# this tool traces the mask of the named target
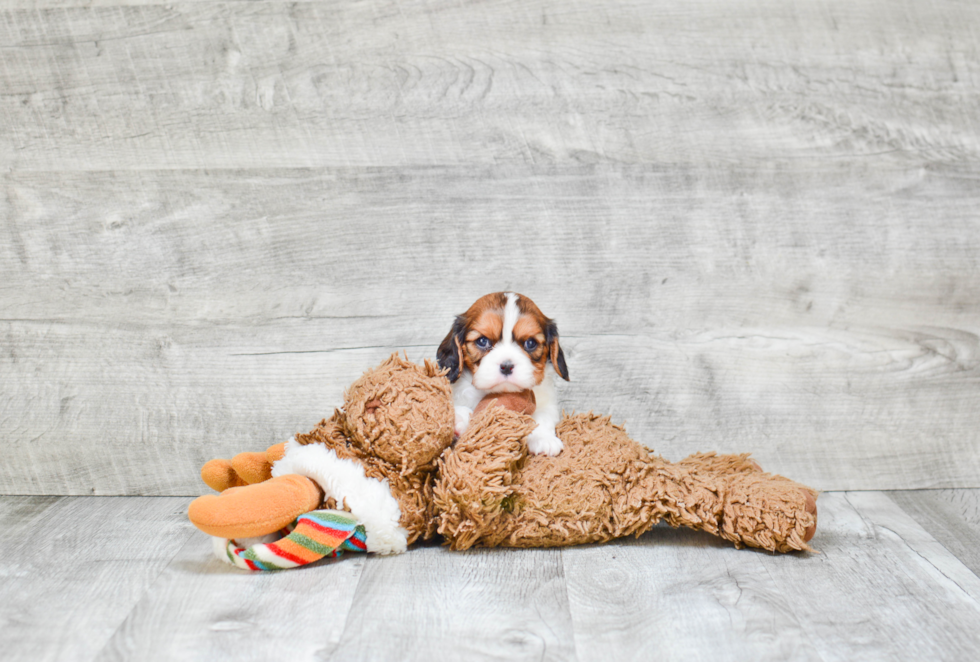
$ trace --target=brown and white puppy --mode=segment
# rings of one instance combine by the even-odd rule
[[[559,344],[557,326],[528,297],[512,292],[499,292],[482,296],[462,315],[457,316],[452,328],[438,348],[437,357],[440,367],[448,369],[448,376],[453,385],[457,436],[464,432],[475,407],[488,393],[515,392],[530,389],[534,392],[536,407],[533,417],[538,425],[527,439],[529,452],[554,456],[561,452],[563,445],[554,432],[560,416],[552,375],[553,371],[567,381],[569,377],[563,352]]]

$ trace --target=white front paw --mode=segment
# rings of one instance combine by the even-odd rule
[[[557,437],[553,428],[539,425],[526,437],[527,446],[530,453],[539,455],[556,456],[563,450],[563,442]]]
[[[455,409],[455,420],[454,433],[457,438],[462,436],[468,426],[473,411],[470,408],[462,406],[457,406]]]

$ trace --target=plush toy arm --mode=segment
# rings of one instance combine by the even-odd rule
[[[516,468],[526,457],[526,447],[522,440],[533,430],[535,424],[530,417],[516,415],[502,407],[488,407],[474,416],[473,423],[452,449],[441,455],[438,464],[439,480],[434,487],[434,501],[439,515],[438,532],[446,537],[452,549],[467,549],[480,542],[482,537],[496,528],[494,521],[505,515]]]
[[[812,550],[808,543],[816,532],[817,520],[816,491],[784,477],[762,473],[744,473],[732,477],[725,500],[720,536],[738,545],[743,544],[772,551],[787,552],[797,550]]]

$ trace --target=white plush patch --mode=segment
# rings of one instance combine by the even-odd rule
[[[228,539],[220,537],[211,536],[212,542],[212,550],[214,554],[218,559],[223,561],[228,564],[235,565],[234,561],[229,558],[227,550]]]
[[[399,525],[400,507],[391,493],[387,482],[367,477],[361,465],[353,461],[339,458],[334,451],[319,444],[300,445],[294,438],[286,443],[284,456],[273,465],[272,476],[298,474],[312,479],[322,488],[327,496],[336,499],[339,507],[345,507],[365,527],[367,551],[382,554],[402,553],[407,549],[407,531]]]
[[[232,565],[238,565],[235,561],[230,558],[227,550],[229,541],[227,538],[211,536],[212,540],[212,551],[218,559]],[[238,547],[247,548],[252,546],[274,542],[281,537],[279,533],[273,533],[262,536],[236,539],[233,541]],[[248,569],[247,565],[242,564],[240,567]],[[281,560],[275,562],[282,566]]]

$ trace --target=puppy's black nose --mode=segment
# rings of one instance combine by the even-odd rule
[[[514,367],[513,363],[509,361],[506,361],[500,364],[500,370],[502,374],[506,376],[510,375],[513,371]]]

